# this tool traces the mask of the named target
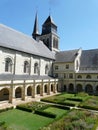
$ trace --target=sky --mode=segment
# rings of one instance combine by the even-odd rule
[[[31,36],[33,29],[36,11],[38,12],[38,16],[39,30],[41,34],[42,25],[49,15],[51,15],[53,19],[53,20],[58,27],[58,36],[60,37],[59,46],[60,50],[64,51],[65,50],[69,50],[82,48],[84,50],[93,49],[98,48],[98,0],[0,0],[0,23],[10,27],[18,31],[23,32],[23,33]]]

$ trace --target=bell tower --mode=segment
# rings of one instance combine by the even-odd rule
[[[57,52],[59,51],[59,38],[57,34],[57,27],[53,20],[52,19],[52,18],[49,14],[49,16],[46,20],[42,26],[42,32],[40,36],[40,40],[42,40],[45,45],[52,51]]]

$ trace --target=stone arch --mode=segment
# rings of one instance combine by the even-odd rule
[[[44,86],[44,93],[47,93],[48,92],[48,88],[47,84],[45,85]]]
[[[27,91],[27,96],[32,96],[32,87],[30,86],[28,86]]]
[[[8,88],[4,88],[0,90],[0,101],[2,101],[9,100],[9,89]]]
[[[68,87],[68,91],[70,92],[74,92],[74,86],[71,82]]]
[[[93,92],[93,88],[91,84],[87,84],[85,88],[85,92],[86,92],[90,94],[94,93]]]
[[[36,94],[40,94],[41,89],[39,84],[36,88]]]
[[[77,84],[76,87],[76,92],[82,92],[83,90],[83,88],[81,84]]]
[[[15,91],[15,97],[18,98],[22,98],[22,88],[21,87],[17,87]]]

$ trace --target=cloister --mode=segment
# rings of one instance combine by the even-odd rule
[[[79,83],[75,85],[73,84],[75,83],[69,83],[68,85],[64,85],[63,87],[63,91],[70,92],[82,92],[83,91],[89,94],[97,94],[98,96],[98,85],[97,84],[95,85],[89,83],[84,85],[82,82],[81,84]]]
[[[31,98],[36,98],[38,96],[50,95],[53,94],[57,92],[58,82],[57,83],[56,79],[51,79],[53,80],[48,80],[44,82],[43,80],[37,81],[36,79],[34,82],[30,83],[18,84],[13,84],[15,83],[11,84],[7,85],[7,84],[3,86],[4,85],[0,86],[0,101],[7,101],[11,103],[12,103],[16,100],[23,100],[25,101],[28,97]]]

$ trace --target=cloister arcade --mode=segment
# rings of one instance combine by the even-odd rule
[[[70,93],[77,92],[83,92],[83,91],[89,94],[97,94],[98,96],[98,85],[94,85],[89,83],[84,85],[85,84],[80,83],[82,84],[79,83],[75,85],[74,83],[71,83],[67,85],[64,84],[63,89],[63,91],[68,92],[72,92]]]
[[[49,83],[44,83],[43,85],[40,83],[38,83],[34,85],[35,84],[25,85],[21,85],[10,87],[12,86],[6,86],[6,87],[4,86],[0,87],[0,101],[7,101],[11,103],[12,103],[16,100],[26,100],[28,98],[36,98],[38,96],[50,95],[57,92],[57,88],[58,84],[53,82],[54,83],[47,84]]]

